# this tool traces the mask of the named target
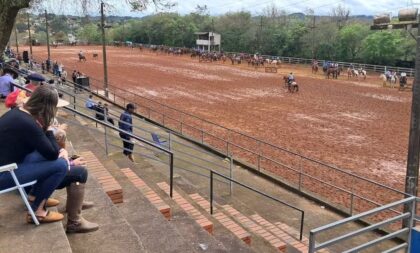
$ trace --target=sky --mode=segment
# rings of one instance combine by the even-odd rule
[[[277,6],[279,9],[286,10],[288,13],[301,12],[305,13],[308,8],[314,9],[316,15],[328,15],[331,9],[340,5],[350,9],[352,15],[374,15],[382,13],[390,13],[395,16],[398,14],[398,10],[409,6],[416,7],[420,7],[420,0],[356,0],[213,0],[209,1],[201,0],[171,0],[178,4],[170,10],[182,14],[187,14],[193,12],[198,4],[201,6],[206,5],[208,9],[209,14],[214,15],[221,15],[227,12],[244,11],[248,11],[254,14],[262,13],[263,9],[273,5]],[[106,0],[112,5],[108,10],[107,15],[126,16],[131,16],[140,17],[156,13],[160,11],[152,7],[142,12],[132,12],[127,4],[121,3],[125,0]],[[65,3],[57,8],[57,1],[47,1],[45,6],[50,12],[54,12],[58,14],[76,14],[81,12],[72,10],[81,8],[76,8],[73,1],[67,1],[73,3],[67,7]],[[91,5],[90,15],[99,15],[99,10],[98,5]]]

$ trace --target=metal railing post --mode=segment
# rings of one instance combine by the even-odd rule
[[[204,132],[205,131],[201,130],[201,143],[204,144]]]
[[[171,132],[169,132],[168,141],[168,147],[170,151],[171,149]]]
[[[105,149],[106,155],[109,155],[108,149],[107,134],[107,127],[104,127],[104,131],[105,145]],[[105,109],[104,111],[104,122],[106,123],[108,122],[107,119],[108,121]]]
[[[301,242],[303,238],[303,234],[304,218],[304,214],[303,210],[301,214],[301,218],[300,231],[299,239]]]
[[[299,164],[298,162],[299,168],[299,179],[298,188],[300,192],[302,187],[303,173],[302,159],[303,158],[299,156]]]
[[[312,253],[316,252],[315,251],[315,241],[316,243],[315,237],[315,233],[311,231],[310,232],[309,243],[308,247],[309,245],[309,251],[307,252]]]
[[[259,172],[261,169],[260,165],[261,163],[261,142],[258,142],[258,149],[257,164],[257,168]]]
[[[170,154],[170,197],[173,198],[173,177],[174,171],[173,173],[174,168],[173,164],[174,162],[173,158],[173,154]]]
[[[354,180],[355,180],[353,175],[352,174],[351,187],[351,192],[350,207],[350,216],[354,215],[353,214],[354,196]]]
[[[75,111],[76,109],[76,96],[74,93],[73,98],[73,107]],[[76,115],[74,112],[74,117],[76,117]]]
[[[214,171],[210,170],[210,214],[213,215],[213,172]]]
[[[411,252],[411,240],[413,227],[415,226],[415,218],[416,214],[417,200],[415,197],[411,206],[410,215],[409,220],[410,218],[409,225],[409,229],[407,241],[408,242],[407,251],[409,253]]]
[[[230,160],[229,166],[230,178],[233,179],[233,160],[231,156],[229,156],[229,160]],[[233,189],[233,185],[231,180],[229,181],[230,187],[230,195],[232,195]]]

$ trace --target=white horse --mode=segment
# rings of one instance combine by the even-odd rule
[[[387,86],[387,78],[385,74],[380,74],[379,78],[382,80],[382,86],[385,87]]]

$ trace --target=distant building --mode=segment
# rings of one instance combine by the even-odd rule
[[[221,41],[221,35],[213,32],[196,32],[197,37],[196,44],[199,49],[205,50],[209,51],[216,50],[216,46],[218,51],[220,51]]]

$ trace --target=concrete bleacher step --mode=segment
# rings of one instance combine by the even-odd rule
[[[244,242],[248,245],[251,245],[251,235],[242,227],[223,213],[216,208],[218,207],[213,207],[214,215],[213,215],[215,219],[219,222],[227,229],[231,232],[238,238]],[[210,203],[197,193],[189,195],[191,199],[197,203],[198,205],[209,213],[210,213]]]
[[[195,220],[197,224],[209,233],[212,234],[213,232],[213,223],[209,220],[202,214],[182,196],[176,191],[174,189],[173,194],[173,198],[176,203],[187,213]],[[165,182],[161,182],[157,184],[165,193],[169,195],[169,191],[170,189],[169,185]]]
[[[37,252],[71,253],[72,249],[66,235],[65,231],[61,222],[57,222],[48,224],[42,224],[38,226],[26,223],[26,207],[17,191],[0,195],[0,253],[5,253],[12,252],[16,253]],[[49,210],[56,210],[54,207]]]
[[[236,209],[229,205],[223,205],[223,210],[227,213],[235,220],[240,224],[245,227],[253,233],[261,237],[268,242],[273,247],[281,252],[285,252],[287,247],[287,244],[279,237],[270,232],[263,227],[259,225],[243,214],[236,210]]]
[[[98,223],[100,227],[97,231],[89,233],[77,234],[67,234],[73,252],[83,253],[98,252],[98,253],[107,252],[111,253],[118,252],[147,252],[144,247],[139,237],[108,196],[104,191],[101,185],[94,176],[90,175],[86,184],[85,199],[89,201],[93,201],[95,204],[94,208],[82,211],[83,217],[92,222]],[[59,205],[64,205],[66,196],[65,190],[59,192],[56,196],[62,204]],[[65,209],[62,207],[58,209]]]
[[[85,159],[88,168],[91,175],[95,176],[102,187],[114,204],[123,202],[123,194],[122,189],[120,185],[102,164],[90,150],[86,152],[82,152],[81,154]]]
[[[191,203],[195,202],[189,199],[188,195],[180,194],[182,190],[175,190],[174,188],[173,194],[174,198],[174,202],[182,209],[192,217],[195,221],[202,229],[202,231],[209,233],[209,228],[207,224],[212,224],[212,230],[211,230],[213,237],[221,242],[227,248],[228,252],[254,252],[254,250],[249,247],[250,240],[242,240],[234,235],[229,234],[233,231],[231,231],[225,227],[221,225],[215,224],[211,221],[212,217],[208,214],[207,217],[191,204]],[[165,182],[161,182],[156,184],[169,196],[169,185]]]

